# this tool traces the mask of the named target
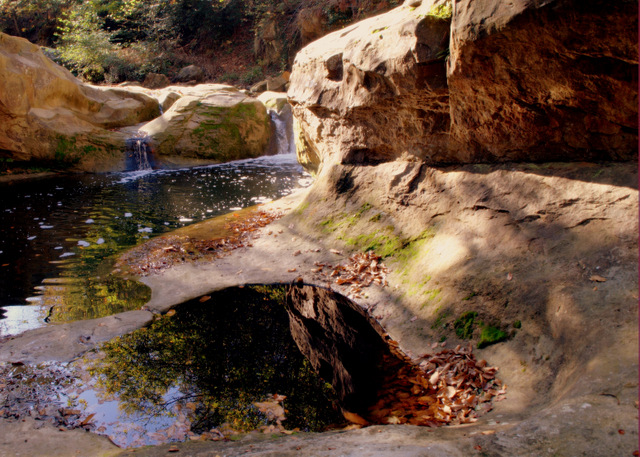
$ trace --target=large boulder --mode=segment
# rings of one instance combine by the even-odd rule
[[[611,5],[596,1],[558,0],[545,1],[519,0],[515,2],[458,0],[453,3],[443,0],[411,1],[385,14],[361,22],[328,35],[308,45],[296,56],[288,92],[299,130],[299,156],[314,167],[328,161],[346,164],[373,164],[395,160],[417,160],[432,164],[541,160],[629,159],[637,156],[637,3],[621,1]]]
[[[204,93],[188,92],[176,101],[163,115],[139,128],[139,133],[150,136],[151,145],[161,161],[167,162],[176,161],[181,163],[200,160],[220,162],[258,156],[264,154],[271,134],[270,119],[265,107],[262,103],[235,90],[220,89]]]
[[[637,32],[638,2],[621,1],[603,2],[596,0],[553,0],[549,1],[517,0],[506,2],[499,0],[457,0],[453,7],[451,52],[448,64],[448,76],[452,123],[452,136],[456,143],[457,157],[461,161],[627,159],[637,155],[638,111],[638,37]]]
[[[377,163],[402,157],[433,161],[444,161],[447,157],[450,120],[446,79],[445,57],[448,47],[450,19],[437,7],[445,2],[427,1],[416,7],[404,6],[330,34],[304,48],[297,56],[293,68],[288,93],[300,131],[300,155],[309,157],[303,160],[311,163],[327,160],[330,154],[333,160],[343,163]]]
[[[116,88],[101,88],[83,84],[70,73],[47,58],[38,47],[23,39],[0,33],[0,150],[17,160],[39,160],[54,161],[84,169],[99,170],[117,168],[123,159],[121,153],[125,140],[124,135],[110,130],[150,120],[160,114],[156,99],[139,92]]]

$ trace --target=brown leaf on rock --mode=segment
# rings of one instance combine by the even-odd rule
[[[146,276],[170,268],[174,265],[183,263],[203,260],[210,261],[220,258],[237,249],[252,245],[250,241],[258,236],[254,232],[281,217],[281,213],[257,211],[243,218],[238,217],[224,226],[229,236],[206,239],[197,239],[182,235],[174,234],[155,238],[123,254],[115,265],[115,269],[121,269],[127,267],[133,273],[140,276]]]
[[[395,346],[389,346],[392,355],[385,359],[385,366],[405,364],[385,380],[378,394],[379,399],[364,418],[374,423],[386,424],[394,422],[433,427],[450,424],[463,424],[476,422],[478,417],[492,408],[491,400],[506,389],[499,380],[495,379],[496,367],[486,367],[486,361],[476,362],[470,346],[463,347],[459,346],[450,350],[446,349],[434,355],[424,355],[425,360],[417,365],[406,357],[401,357],[401,350]],[[488,381],[483,378],[489,372],[494,378]]]
[[[606,282],[607,280],[607,279],[599,275],[595,275],[595,274],[590,276],[589,280],[593,282]]]

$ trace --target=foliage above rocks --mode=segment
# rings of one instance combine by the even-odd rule
[[[286,0],[222,0],[218,1],[196,0],[96,0],[85,2],[78,0],[31,1],[13,0],[0,3],[0,31],[25,38],[41,45],[55,47],[53,54],[73,72],[89,81],[113,83],[129,80],[143,80],[148,73],[162,73],[175,78],[181,67],[196,63],[206,66],[207,79],[225,77],[232,82],[252,85],[266,71],[270,73],[282,71],[292,63],[295,54],[300,47],[335,29],[372,14],[376,14],[399,4],[399,0]],[[232,54],[236,61],[231,71],[221,72],[217,65],[206,60],[224,58],[226,52]],[[258,60],[259,73],[250,63]]]

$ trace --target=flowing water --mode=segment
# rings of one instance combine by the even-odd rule
[[[8,316],[0,321],[0,336],[15,333],[43,325],[54,306],[63,306],[74,311],[66,314],[68,319],[92,318],[140,307],[149,297],[149,290],[141,284],[110,274],[116,254],[147,239],[189,224],[287,195],[296,187],[308,185],[311,179],[302,170],[293,154],[281,154],[223,164],[176,170],[154,170],[150,168],[122,173],[69,175],[0,184],[0,305]],[[147,147],[136,142],[136,147]]]

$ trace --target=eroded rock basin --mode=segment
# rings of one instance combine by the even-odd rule
[[[509,339],[473,352],[499,369],[499,377],[508,386],[506,399],[473,424],[434,428],[405,425],[373,425],[357,430],[281,435],[250,434],[235,442],[189,442],[176,445],[184,455],[448,455],[632,455],[637,448],[637,167],[633,164],[541,166],[512,165],[497,169],[460,167],[450,170],[425,169],[407,164],[388,164],[361,170],[345,167],[328,168],[314,188],[314,198],[298,197],[278,202],[278,209],[289,214],[258,231],[251,247],[244,247],[207,265],[181,265],[142,279],[154,291],[146,309],[95,321],[64,324],[47,334],[45,328],[4,343],[0,349],[2,361],[38,362],[52,356],[71,359],[100,342],[140,327],[153,318],[153,313],[165,312],[177,304],[233,286],[278,281],[288,284],[302,275],[304,282],[331,288],[345,296],[359,294],[353,301],[378,321],[412,360],[417,360],[445,335],[449,349],[467,341],[457,338],[454,322],[465,311],[475,310],[481,318],[505,329],[517,319],[522,327],[511,327]],[[329,267],[346,263],[351,253],[342,233],[354,238],[390,224],[385,214],[394,213],[394,202],[376,198],[377,193],[406,192],[407,181],[413,182],[404,206],[422,209],[404,220],[395,219],[396,227],[433,227],[433,235],[410,242],[399,257],[389,256],[383,259],[389,270],[387,287],[374,283],[358,292],[336,283]],[[60,444],[58,455],[71,455],[78,450],[101,448],[103,454],[123,452],[92,434],[41,427],[32,433],[49,443],[45,451],[16,438],[34,430],[34,421],[3,423],[3,449],[9,455],[48,455]],[[425,307],[434,293],[424,294],[413,274],[432,275],[424,290],[439,286],[441,301]],[[165,455],[172,444],[135,450],[135,455]],[[516,205],[521,195],[528,195],[526,208]],[[342,194],[334,195],[334,182],[349,183],[340,187]],[[462,247],[474,248],[475,256],[465,257]],[[76,342],[83,333],[93,336],[90,342]],[[477,328],[469,340],[476,346],[480,334]],[[339,220],[340,212],[358,217]],[[596,275],[607,280],[602,283],[589,278]],[[388,181],[388,187],[371,185]],[[535,234],[533,241],[521,233]],[[348,192],[358,188],[360,197]],[[437,224],[427,223],[434,216]]]
[[[32,419],[62,430],[83,429],[106,437],[122,448],[190,441],[230,441],[252,431],[275,435],[286,435],[376,424],[409,424],[433,427],[477,422],[478,418],[493,408],[492,400],[505,400],[506,387],[496,378],[496,368],[475,360],[471,347],[439,350],[447,344],[438,345],[439,353],[422,357],[419,365],[399,350],[382,328],[353,302],[330,290],[296,283],[290,286],[256,286],[226,289],[182,304],[157,317],[147,326],[107,342],[69,363],[44,363],[32,365],[15,362],[2,366],[3,389],[0,399],[2,418],[17,421]]]

